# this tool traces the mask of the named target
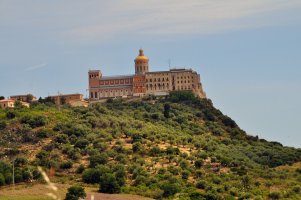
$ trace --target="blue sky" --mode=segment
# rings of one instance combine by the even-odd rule
[[[251,0],[247,1],[235,0],[164,0],[151,0],[147,1],[135,0],[114,0],[110,1],[92,0],[87,1],[67,0],[63,1],[13,0],[0,0],[0,95],[8,96],[16,94],[32,93],[37,96],[55,95],[57,92],[66,93],[80,92],[86,95],[87,83],[87,70],[92,69],[100,69],[106,75],[134,73],[134,59],[140,47],[144,48],[146,54],[150,59],[150,69],[154,71],[168,69],[168,59],[173,67],[188,67],[197,70],[201,75],[204,88],[208,96],[221,111],[230,116],[247,132],[269,140],[278,141],[286,145],[301,147],[301,125],[300,121],[301,81],[301,0]]]

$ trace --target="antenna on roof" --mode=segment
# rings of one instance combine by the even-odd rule
[[[171,67],[171,59],[169,59],[168,61],[169,67],[169,71]]]

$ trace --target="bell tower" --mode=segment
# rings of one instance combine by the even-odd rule
[[[135,74],[145,74],[145,72],[149,72],[149,61],[148,57],[144,55],[144,53],[143,49],[140,49],[139,51],[139,55],[136,57],[134,61],[135,61]]]
[[[100,80],[102,76],[102,74],[100,70],[89,70],[88,74],[89,86],[89,99],[97,99],[99,95],[98,96],[98,92],[97,88],[99,85]]]

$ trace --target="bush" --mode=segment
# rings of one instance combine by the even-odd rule
[[[102,174],[110,172],[110,169],[107,167],[103,165],[102,165],[97,168],[92,168],[84,170],[83,174],[82,175],[83,182],[88,183],[99,183],[100,181],[100,177]]]
[[[293,192],[299,194],[301,190],[301,187],[299,186],[294,186],[292,189]]]
[[[204,199],[203,196],[203,194],[199,192],[192,192],[189,196],[190,200],[199,200]]]
[[[10,112],[9,110],[6,114],[6,118],[8,119],[12,119],[16,117],[16,116],[15,112],[10,110]]]
[[[200,181],[196,183],[196,187],[199,189],[205,189],[206,187],[206,182],[204,181]]]
[[[21,123],[25,124],[29,124],[31,128],[41,127],[42,126],[46,125],[47,120],[46,119],[44,116],[37,116],[25,115],[25,116],[21,118]]]
[[[100,180],[100,187],[99,191],[104,193],[108,193],[112,194],[116,193],[120,193],[120,187],[118,183],[114,174],[110,173],[106,173],[106,174],[101,175]]]
[[[182,179],[187,180],[189,178],[190,172],[188,170],[184,170],[182,173]]]
[[[199,159],[195,161],[195,167],[198,169],[202,167],[203,165],[203,160],[202,160]]]
[[[88,169],[84,171],[82,176],[83,182],[88,183],[99,183],[100,179],[101,173],[99,170],[95,169]]]
[[[268,197],[273,200],[277,200],[280,199],[281,196],[279,192],[273,192],[269,193]]]
[[[42,129],[37,132],[37,137],[41,138],[45,138],[49,137],[50,134],[49,131],[46,130],[46,129]]]
[[[5,184],[5,179],[2,173],[0,173],[0,186],[6,185]]]
[[[66,194],[65,200],[78,200],[80,198],[85,198],[86,196],[86,194],[83,187],[79,186],[70,186],[72,187],[68,188],[68,192]]]
[[[58,135],[55,139],[56,142],[60,144],[65,144],[69,143],[68,136],[64,134],[59,134],[61,135]]]
[[[15,167],[20,167],[28,163],[28,160],[26,158],[22,157],[17,157],[14,161]]]
[[[4,130],[5,129],[7,125],[5,121],[0,121],[0,130]]]
[[[82,164],[76,169],[76,173],[80,174],[83,173],[83,172],[85,169],[84,165]]]
[[[94,155],[89,158],[90,162],[90,167],[96,167],[98,165],[106,164],[108,160],[108,155],[106,153],[102,153],[100,154]]]
[[[86,139],[80,139],[75,143],[75,147],[77,147],[81,149],[85,148],[89,143],[90,142]]]
[[[60,164],[60,169],[68,169],[72,168],[73,163],[71,162],[73,161],[67,161]]]
[[[164,197],[168,197],[172,196],[177,193],[180,192],[180,186],[176,183],[165,183],[167,184],[162,184],[160,188],[164,191],[163,194]]]

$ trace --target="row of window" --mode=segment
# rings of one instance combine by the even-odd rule
[[[184,76],[179,77],[178,75],[177,79],[186,79],[186,76],[182,77]],[[190,76],[187,76],[187,79],[190,79]],[[193,76],[191,76],[191,79],[193,79]]]
[[[157,78],[158,79],[155,78],[153,79],[146,79],[146,82],[155,82],[159,81],[157,82],[165,81],[169,81],[169,79],[167,78],[161,78],[163,79]]]
[[[99,93],[95,92],[91,92],[90,94],[90,98],[95,98],[97,99],[99,97],[112,96],[116,96],[116,94],[119,96],[123,95],[127,95],[129,91],[130,92],[133,90],[129,89],[130,90],[125,89],[123,90],[108,90],[100,91]]]
[[[137,71],[143,71],[141,70],[146,71],[147,67],[148,66],[137,66]]]
[[[98,74],[90,74],[89,77],[92,78],[98,77]]]
[[[185,81],[187,80],[183,81],[177,81],[178,84],[181,83],[190,83],[189,79],[187,82]]]

